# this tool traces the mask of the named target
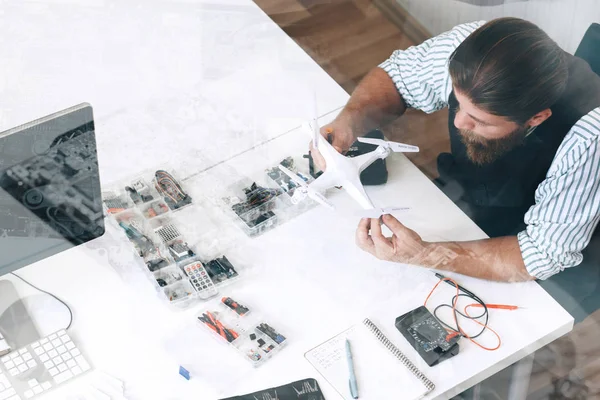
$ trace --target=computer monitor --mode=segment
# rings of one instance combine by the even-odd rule
[[[92,106],[84,103],[10,130],[0,133],[0,276],[73,247],[102,236],[105,230]]]

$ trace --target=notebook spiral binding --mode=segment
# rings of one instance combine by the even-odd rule
[[[396,346],[384,335],[374,323],[367,318],[362,322],[376,337],[397,359],[401,361],[406,368],[416,377],[422,382],[427,389],[429,393],[435,389],[435,384],[424,375]]]

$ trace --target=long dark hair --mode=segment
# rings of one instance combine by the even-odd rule
[[[568,76],[568,70],[566,54],[548,35],[533,23],[517,18],[500,18],[489,22],[482,26],[465,39],[451,55],[449,63],[449,70],[454,88],[467,97],[479,108],[489,113],[507,118],[521,125],[539,112],[554,105],[565,89]]]

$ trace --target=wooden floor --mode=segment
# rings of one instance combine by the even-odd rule
[[[427,38],[427,33],[418,26],[406,23],[406,13],[394,14],[393,10],[383,8],[382,4],[397,6],[394,0],[253,0],[334,79],[350,94],[368,71],[387,58],[395,49],[403,49],[421,42]],[[600,399],[600,317],[600,311],[575,327],[574,331],[536,353],[534,371],[530,386],[529,400],[555,399]],[[447,110],[428,115],[413,110],[383,129],[389,139],[398,140],[417,145],[421,148],[421,152],[407,155],[430,178],[437,177],[436,158],[440,152],[449,151]],[[585,397],[553,396],[554,386],[562,379],[570,376],[573,381],[580,379],[587,387],[588,393]]]
[[[410,36],[389,20],[376,4],[382,3],[376,0],[254,0],[260,7],[339,84],[350,94],[362,79],[370,70],[389,57],[394,50],[405,49],[426,39],[421,32],[417,36],[412,28]],[[410,143],[421,147],[421,153],[408,154],[412,161],[427,175],[431,178],[437,177],[436,158],[440,152],[449,150],[447,122],[447,111],[441,111],[431,115],[412,110],[383,129],[389,139]]]

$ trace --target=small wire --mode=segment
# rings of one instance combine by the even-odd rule
[[[450,336],[460,335],[466,338],[479,347],[485,350],[492,351],[497,350],[501,344],[501,339],[498,333],[488,326],[488,322],[489,316],[487,306],[478,296],[457,284],[453,279],[444,277],[435,285],[428,295],[424,303],[425,306],[433,293],[442,281],[451,282],[456,289],[456,295],[453,296],[452,301],[452,305],[442,304],[434,309],[434,315],[440,323],[453,333]],[[464,314],[457,310],[457,305],[458,299],[462,296],[470,298],[482,305],[483,309],[484,309],[480,316],[471,316],[467,310],[469,306],[468,304],[464,310]],[[469,335],[463,330],[458,322],[458,314],[474,322],[482,327],[482,330],[476,335]],[[498,344],[496,347],[490,348],[484,346],[474,340],[485,332],[486,329],[491,331],[498,339]],[[453,327],[443,322],[437,315],[437,310],[442,307],[450,307],[453,311],[454,321],[456,328]],[[483,323],[477,320],[485,316],[485,322]],[[465,293],[461,295],[460,290]]]
[[[73,313],[71,309],[66,302],[65,302],[59,298],[55,295],[39,288],[34,285],[20,276],[16,274],[12,271],[10,274],[21,280],[23,282],[40,292],[41,292],[50,296],[62,304],[66,307],[70,315],[70,320],[68,326],[64,329],[66,330],[70,329],[71,326],[73,322]]]

